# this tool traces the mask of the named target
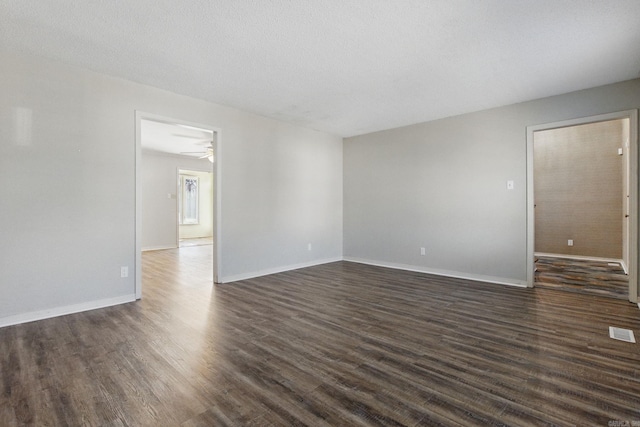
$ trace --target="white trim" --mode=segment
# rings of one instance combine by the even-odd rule
[[[473,274],[459,272],[439,269],[435,269],[410,265],[371,260],[353,257],[344,257],[344,261],[352,262],[376,266],[423,273],[447,277],[483,282],[495,284],[512,286],[524,288],[527,287],[526,281],[516,280],[498,277]]]
[[[0,328],[8,326],[31,322],[71,314],[98,309],[117,305],[136,301],[135,294],[87,302],[72,305],[53,308],[44,310],[25,313],[0,318]]]
[[[135,110],[135,155],[135,241],[135,294],[137,299],[142,298],[142,277],[141,258],[142,250],[141,245],[142,235],[141,230],[142,216],[141,212],[142,200],[142,188],[140,175],[142,150],[141,145],[141,120],[147,120],[195,127],[201,129],[212,131],[215,137],[212,144],[215,155],[215,161],[212,167],[216,189],[216,196],[212,202],[213,206],[214,226],[213,280],[217,283],[219,277],[222,277],[222,238],[221,234],[222,228],[221,202],[222,198],[222,170],[221,166],[222,154],[222,130],[214,126],[182,120]]]
[[[140,250],[143,252],[152,251],[164,250],[171,249],[176,249],[179,247],[175,246],[152,246],[148,247],[144,247]]]
[[[181,190],[182,192],[181,183],[182,185],[180,174],[180,167],[176,167],[176,188],[175,207],[177,216],[175,219],[175,247],[178,248],[180,247],[180,230],[181,220],[180,215],[182,214],[181,209],[180,202],[182,198]]]
[[[601,262],[615,262],[621,264],[623,263],[623,260],[619,259],[599,257],[584,256],[580,255],[575,255],[557,254],[549,253],[535,252],[534,255],[537,256],[553,258],[561,258],[568,259],[583,260]]]
[[[329,258],[291,265],[278,267],[246,273],[239,274],[226,277],[223,277],[220,283],[229,283],[244,280],[280,273],[300,269],[329,263],[342,261],[343,257],[337,257],[333,258]]]
[[[629,271],[628,266],[626,262],[623,261],[625,260],[620,260],[620,263],[623,269],[625,274],[628,275],[629,275]]]
[[[527,192],[527,241],[526,245],[527,287],[534,287],[534,259],[535,255],[534,234],[534,196],[533,173],[533,142],[534,132],[549,129],[554,129],[604,121],[628,118],[630,122],[629,171],[629,224],[628,228],[629,240],[629,263],[626,267],[629,279],[629,301],[638,303],[638,285],[637,281],[638,255],[638,132],[638,110],[634,109],[550,123],[528,126],[526,128],[526,142]]]
[[[213,144],[215,157],[213,165],[214,183],[216,187],[215,193],[213,214],[214,228],[213,261],[213,275],[214,283],[218,283],[221,277],[223,277],[222,254],[223,243],[222,234],[222,164],[221,160],[223,157],[222,130],[216,127],[215,140]]]
[[[135,212],[134,227],[135,231],[134,258],[135,256],[134,292],[137,300],[142,298],[142,274],[141,259],[142,249],[141,245],[142,239],[142,181],[140,176],[142,152],[141,143],[141,119],[145,116],[142,112],[135,111],[135,169],[134,173],[135,191]]]
[[[533,287],[535,279],[535,256],[534,233],[535,218],[534,211],[534,182],[533,178],[534,156],[533,144],[534,136],[534,129],[531,127],[526,127],[526,134],[526,196],[527,200],[526,213],[526,265],[527,287]]]
[[[629,288],[629,300],[632,302],[638,302],[639,289],[637,281],[638,277],[638,178],[638,113],[638,109],[629,111],[630,126],[629,130],[630,136],[629,158],[630,162],[629,169],[629,191],[630,195],[629,204],[629,224],[628,228],[629,238],[629,258],[628,271],[630,283]]]

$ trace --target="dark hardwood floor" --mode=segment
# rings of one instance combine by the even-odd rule
[[[621,300],[542,289],[523,289],[340,262],[211,287],[210,245],[144,253],[144,295],[139,302],[0,329],[0,425],[75,426],[260,426],[279,425],[340,426],[572,425],[607,426],[612,422],[640,422],[640,346],[608,338],[609,325],[640,331],[640,309]]]
[[[620,264],[610,265],[609,262],[538,256],[536,261],[535,286],[585,294],[597,295],[625,300],[629,300],[629,284],[628,277]]]

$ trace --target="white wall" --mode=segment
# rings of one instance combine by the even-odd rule
[[[344,139],[344,254],[347,259],[521,285],[526,284],[526,126],[637,108],[640,104],[640,79],[631,81],[385,131]],[[515,189],[510,191],[505,188],[507,180],[515,180]],[[420,247],[426,247],[426,256],[420,256]]]
[[[342,138],[302,128],[154,88],[37,58],[0,53],[0,211],[0,325],[126,301],[134,299],[135,225],[135,110],[221,128],[223,137],[219,154],[222,164],[222,280],[337,258],[342,256]],[[120,266],[129,266],[129,278],[120,278]],[[313,251],[307,251],[308,242],[313,242]]]
[[[143,150],[141,160],[140,178],[142,182],[142,250],[176,248],[178,230],[177,221],[177,169],[185,169],[202,170],[211,169],[211,163],[206,159],[195,159]],[[212,219],[211,207],[213,203],[210,196],[201,201],[201,212],[208,211],[208,216],[201,219],[209,224],[207,228],[210,236],[212,231],[211,223]],[[171,194],[175,198],[169,199],[167,194]]]

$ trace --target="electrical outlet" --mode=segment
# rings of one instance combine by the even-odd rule
[[[426,251],[425,247],[421,247],[420,250],[420,254],[421,256],[425,256],[426,255]]]
[[[308,251],[312,251],[312,244],[310,243],[308,243]]]
[[[574,243],[573,239],[569,239],[568,242],[568,246],[573,246],[574,244]]]
[[[513,190],[514,188],[514,181],[512,180],[508,180],[507,183],[507,189],[509,190]]]
[[[122,266],[121,269],[121,278],[125,278],[128,277],[128,267],[124,266]]]

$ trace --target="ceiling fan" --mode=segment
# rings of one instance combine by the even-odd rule
[[[213,141],[208,140],[204,140],[203,142],[207,142],[210,144],[206,147],[203,148],[205,149],[201,151],[191,152],[182,152],[179,154],[200,154],[201,156],[197,158],[202,159],[206,158],[212,163],[213,163],[215,158],[214,159],[213,146]]]

